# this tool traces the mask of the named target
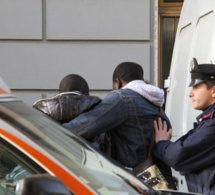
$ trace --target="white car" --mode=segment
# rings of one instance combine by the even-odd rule
[[[84,195],[98,194],[111,195],[119,195],[152,194],[183,194],[178,192],[166,192],[156,191],[146,185],[125,170],[115,162],[94,149],[83,139],[71,133],[56,122],[45,115],[41,112],[25,104],[14,96],[3,80],[0,80],[0,195],[11,195],[16,193],[21,194],[20,189],[16,189],[18,183],[24,179],[39,174],[47,174],[55,177],[61,180],[71,194]],[[46,184],[46,182],[41,179],[41,183]]]

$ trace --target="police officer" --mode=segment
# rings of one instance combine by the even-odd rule
[[[172,130],[167,128],[165,123],[160,120],[154,121],[155,139],[156,144],[155,149],[155,155],[177,171],[182,172],[185,177],[189,191],[209,195],[215,195],[215,64],[198,64],[196,59],[194,58],[191,63],[191,80],[190,87],[192,87],[189,96],[192,100],[193,108],[204,111],[196,118],[197,122],[194,129],[191,130],[186,134],[174,142],[170,141]]]

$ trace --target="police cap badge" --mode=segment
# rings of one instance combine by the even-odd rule
[[[214,80],[215,78],[215,65],[213,64],[198,64],[197,60],[194,58],[193,58],[190,65],[191,71],[190,69],[191,77],[191,81],[189,87],[191,87],[207,81],[210,80]]]

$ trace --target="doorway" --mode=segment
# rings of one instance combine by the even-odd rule
[[[175,38],[178,24],[181,10],[183,3],[184,0],[159,0],[159,53],[159,75],[158,79],[159,83],[158,83],[161,88],[164,88],[164,80],[168,78],[170,69],[171,62]]]

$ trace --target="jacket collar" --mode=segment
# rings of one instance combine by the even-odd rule
[[[215,104],[211,104],[213,105],[210,105],[207,109],[203,111],[203,113],[199,115],[196,119],[198,123],[203,121],[207,119],[212,119],[215,113]]]

